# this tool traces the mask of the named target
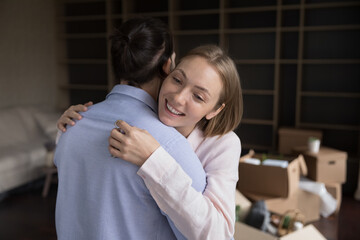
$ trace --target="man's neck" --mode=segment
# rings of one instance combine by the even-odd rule
[[[155,77],[155,78],[150,81],[139,86],[139,88],[140,88],[147,92],[155,101],[157,101],[158,96],[162,81],[160,78]],[[129,85],[127,80],[121,80],[120,84]]]

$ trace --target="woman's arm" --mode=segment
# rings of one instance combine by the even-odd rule
[[[136,127],[132,127],[121,121],[118,125],[122,129],[123,133],[116,130],[113,131],[109,140],[111,154],[140,166],[138,173],[142,178],[161,210],[165,212],[170,218],[178,229],[189,239],[231,239],[234,233],[235,215],[235,193],[236,183],[238,179],[238,163],[240,155],[240,142],[238,138],[234,133],[225,135],[221,138],[216,137],[205,139],[198,148],[197,146],[196,152],[203,164],[207,177],[207,186],[203,194],[196,192],[191,186],[191,180],[172,157],[161,147],[155,148],[155,145],[149,148],[149,142],[153,141],[151,135],[145,132],[140,132]],[[131,153],[140,151],[134,149],[148,148],[147,152],[143,150],[144,155]],[[165,168],[171,170],[163,171]]]

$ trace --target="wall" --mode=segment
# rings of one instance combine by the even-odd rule
[[[56,100],[56,53],[55,48],[56,44],[55,33],[55,1],[51,0],[1,0],[0,3],[0,100],[0,108],[9,106],[30,104],[47,105],[54,108]]]

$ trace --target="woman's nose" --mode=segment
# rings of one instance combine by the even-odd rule
[[[184,105],[186,101],[186,95],[184,90],[180,91],[178,91],[178,92],[174,94],[174,99],[175,103],[179,104],[180,105]]]

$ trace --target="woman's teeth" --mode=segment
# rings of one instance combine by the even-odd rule
[[[172,113],[178,115],[182,115],[182,113],[177,111],[173,108],[167,103],[166,105],[168,110]]]

